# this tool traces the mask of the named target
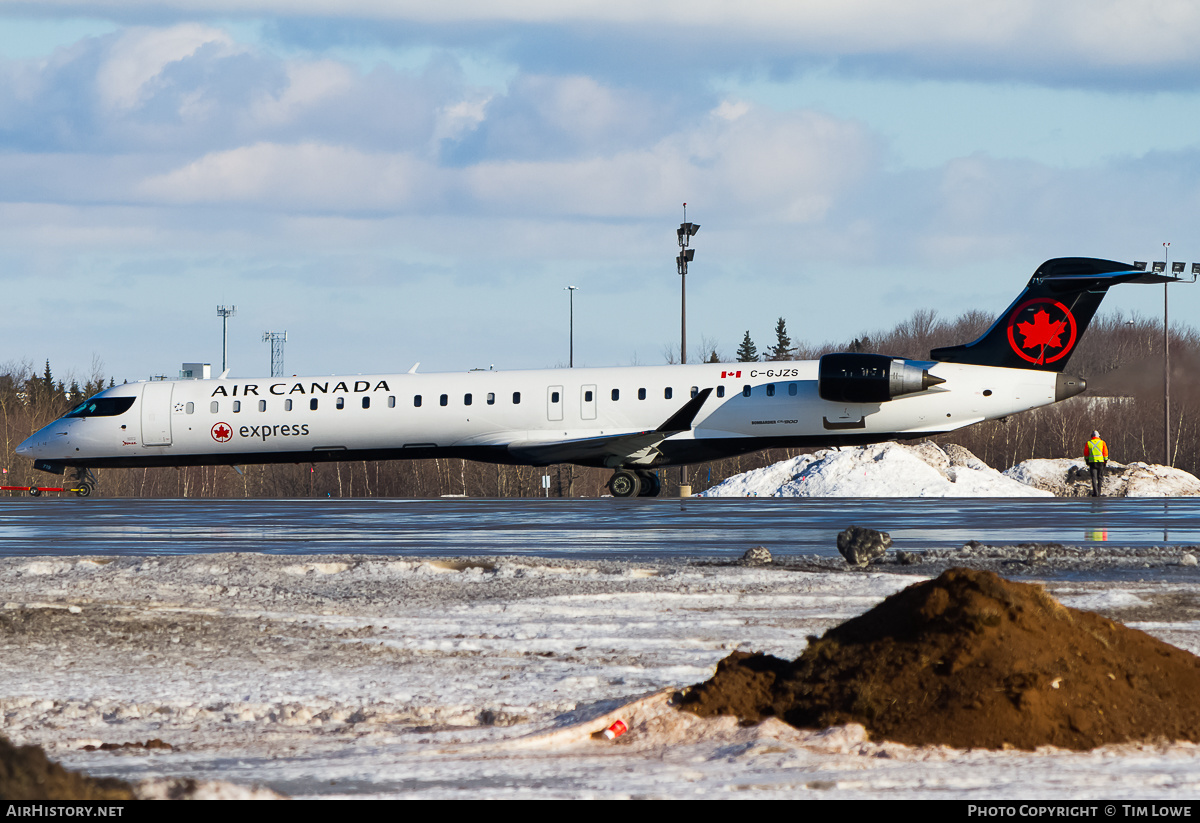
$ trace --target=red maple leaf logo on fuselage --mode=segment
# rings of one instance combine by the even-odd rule
[[[1066,319],[1050,322],[1048,313],[1043,309],[1035,313],[1033,322],[1022,322],[1017,324],[1019,332],[1024,336],[1023,348],[1051,347],[1056,348],[1062,348],[1061,335],[1068,330]]]

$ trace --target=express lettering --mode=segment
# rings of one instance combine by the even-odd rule
[[[287,383],[272,383],[268,388],[269,393],[277,396],[295,394],[312,394],[319,393],[326,394],[330,393],[329,382],[320,383],[312,382],[306,385],[298,382],[288,387]],[[368,380],[353,381],[353,389],[344,381],[339,381],[334,385],[333,392],[355,393],[391,391],[386,380],[380,380],[373,387]],[[259,396],[259,384],[234,384],[232,386],[218,385],[209,397],[232,397]]]
[[[309,436],[309,427],[306,423],[302,425],[289,425],[241,426],[238,433],[243,438],[260,438],[265,441],[272,437],[283,436]]]

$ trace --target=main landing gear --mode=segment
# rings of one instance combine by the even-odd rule
[[[661,490],[661,483],[657,474],[642,470],[618,469],[608,483],[608,487],[613,496],[620,498],[640,496],[649,497],[657,497]]]

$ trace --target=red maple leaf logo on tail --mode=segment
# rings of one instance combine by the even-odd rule
[[[1069,308],[1053,298],[1033,298],[1021,304],[1010,314],[1007,329],[1007,338],[1012,351],[1023,360],[1038,365],[1047,365],[1066,358],[1075,346],[1077,335],[1076,322]],[[1023,336],[1023,342],[1018,342],[1017,335]],[[1022,316],[1032,320],[1019,321]]]
[[[1066,319],[1051,322],[1047,311],[1041,310],[1035,313],[1033,322],[1022,322],[1017,324],[1019,332],[1024,336],[1023,348],[1051,347],[1056,348],[1062,348],[1061,336],[1067,329]]]

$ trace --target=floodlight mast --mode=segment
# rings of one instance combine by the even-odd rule
[[[1195,283],[1200,275],[1200,263],[1191,263],[1191,281],[1183,280],[1186,264],[1181,261],[1170,263],[1169,258],[1170,242],[1163,242],[1164,256],[1163,262],[1155,261],[1150,266],[1152,273],[1162,275],[1164,287],[1163,358],[1164,366],[1163,376],[1164,396],[1164,444],[1163,465],[1172,466],[1170,431],[1170,378],[1168,286],[1172,283]],[[1147,266],[1146,261],[1134,261],[1134,270],[1145,271]]]
[[[677,236],[680,252],[677,258],[677,270],[681,277],[681,336],[680,359],[681,364],[686,364],[686,276],[688,264],[694,259],[694,249],[689,248],[690,240],[697,232],[699,228],[698,224],[687,222],[686,217],[686,201],[683,205],[683,213],[684,221],[677,230]],[[690,496],[686,466],[680,466],[680,497]]]
[[[688,263],[694,259],[695,250],[689,248],[690,238],[696,234],[699,228],[698,224],[686,222],[686,203],[683,203],[684,220],[677,231],[677,237],[681,253],[677,257],[677,270],[681,277],[681,341],[680,360],[681,364],[686,364],[686,278]]]

